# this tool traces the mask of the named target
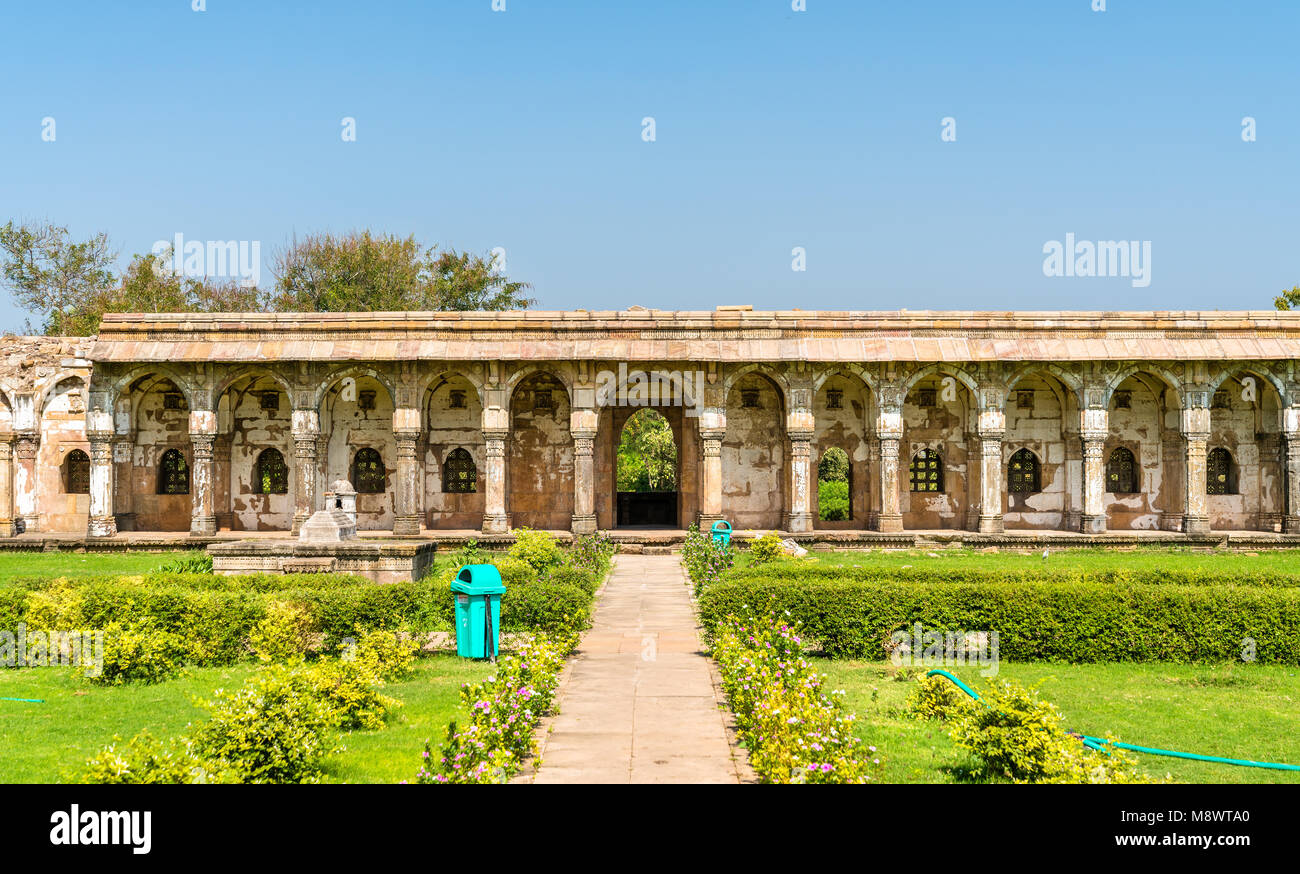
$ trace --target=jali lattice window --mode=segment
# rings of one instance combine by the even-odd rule
[[[173,448],[165,451],[161,458],[159,466],[158,494],[169,495],[180,495],[189,493],[189,471],[187,462],[183,454],[178,450]]]
[[[554,399],[551,390],[535,390],[533,394],[533,409],[536,411],[550,411],[554,409]]]
[[[925,408],[932,408],[937,405],[936,394],[936,389],[930,388],[924,388],[918,390],[917,394],[918,398],[918,406]]]
[[[828,389],[827,394],[827,410],[837,410],[842,409],[842,405],[843,391],[839,389]]]
[[[1117,390],[1114,394],[1114,404],[1116,409],[1131,409],[1131,391],[1127,390]]]
[[[168,392],[163,394],[163,406],[165,410],[185,410],[186,406],[185,402],[184,395],[178,392]]]
[[[68,494],[90,494],[90,460],[87,454],[81,450],[72,450],[65,459],[66,472],[65,489]]]
[[[1033,452],[1026,448],[1022,448],[1012,455],[1008,467],[1008,492],[1013,493],[1037,493],[1041,491],[1041,467],[1039,459]]]
[[[1134,454],[1128,449],[1123,447],[1116,447],[1107,459],[1106,472],[1107,491],[1116,494],[1132,494],[1138,492],[1137,471]]]
[[[1213,409],[1230,409],[1230,401],[1228,392],[1225,390],[1217,390],[1213,393],[1211,407]]]
[[[1224,448],[1216,448],[1209,453],[1207,459],[1207,475],[1206,492],[1210,495],[1225,495],[1237,493],[1233,460],[1229,451]]]
[[[443,491],[449,493],[476,493],[477,475],[477,469],[472,457],[468,451],[463,448],[457,448],[450,453],[443,464]]]
[[[384,493],[386,486],[386,469],[383,461],[378,451],[372,448],[364,448],[357,451],[354,457],[352,468],[352,484],[357,493],[362,494]]]
[[[742,408],[754,409],[759,408],[759,389],[741,389]]]
[[[271,411],[279,410],[279,392],[275,391],[263,391],[260,395],[260,410]]]
[[[358,409],[362,411],[371,411],[375,410],[376,392],[373,390],[362,390],[358,392]]]
[[[910,491],[915,492],[944,492],[942,459],[936,451],[925,448],[912,457],[910,468]]]
[[[449,409],[466,409],[466,392],[463,390],[450,390],[449,394],[450,400]]]
[[[257,458],[255,473],[256,478],[255,487],[258,494],[286,494],[288,490],[288,469],[282,453],[272,447],[262,451]]]
[[[1016,405],[1017,409],[1028,410],[1032,410],[1034,405],[1034,392],[1031,390],[1021,390],[1016,392]]]

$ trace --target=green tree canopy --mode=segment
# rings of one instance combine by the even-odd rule
[[[0,255],[3,259],[3,280],[18,304],[36,319],[36,323],[28,322],[28,329],[51,335],[86,335],[94,332],[98,325],[98,315],[90,312],[89,302],[114,281],[112,265],[118,254],[112,250],[106,233],[97,234],[84,241],[71,240],[68,228],[51,224],[16,224],[11,221],[0,228]]]
[[[625,424],[617,452],[617,482],[619,491],[634,492],[667,492],[676,490],[677,451],[671,426],[661,414],[649,407],[633,414]]]
[[[366,230],[342,235],[316,234],[297,241],[276,255],[274,269],[277,279],[271,305],[275,310],[302,312],[360,311],[390,311],[509,310],[526,308],[536,302],[524,294],[531,285],[509,280],[490,257],[425,248],[412,237],[377,236]]]
[[[1296,285],[1292,289],[1283,291],[1282,294],[1275,298],[1274,302],[1276,309],[1283,311],[1288,311],[1293,309],[1300,308],[1300,285]]]

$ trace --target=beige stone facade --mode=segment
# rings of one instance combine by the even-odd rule
[[[741,529],[1006,531],[1223,530],[1300,533],[1300,315],[1273,312],[1149,313],[756,312],[724,307],[716,311],[170,315],[110,315],[90,340],[5,337],[0,355],[0,532],[75,532],[102,538],[123,531],[294,531],[316,509],[323,484],[346,478],[358,488],[357,528],[406,534],[473,529],[496,533],[520,526],[582,532],[618,526],[615,451],[623,425],[645,397],[628,384],[644,373],[673,375],[672,391],[649,395],[672,429],[678,453],[676,528],[724,517]],[[849,457],[850,519],[823,521],[818,514],[818,461],[835,447]]]

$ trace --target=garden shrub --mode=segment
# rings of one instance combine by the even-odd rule
[[[539,577],[545,578],[551,570],[562,563],[564,558],[556,539],[549,533],[522,527],[510,531],[516,540],[507,551],[508,557],[523,561],[531,566]]]
[[[535,632],[555,634],[585,630],[590,624],[592,594],[586,589],[570,584],[547,580],[506,591],[501,601],[501,630],[505,632]]]
[[[582,535],[575,538],[567,554],[568,563],[573,567],[591,572],[598,582],[603,579],[610,569],[613,556],[618,552],[618,546],[604,531],[588,535]]]
[[[775,532],[770,532],[752,541],[749,547],[749,553],[752,558],[753,565],[760,565],[781,559],[784,555],[784,549],[780,536]]]
[[[353,646],[345,648],[345,658],[350,658],[368,666],[376,676],[384,680],[403,679],[411,675],[420,646],[408,633],[383,630],[362,631],[360,637]]]
[[[318,688],[308,667],[272,665],[260,670],[235,691],[216,690],[213,701],[203,704],[211,718],[197,726],[193,738],[195,754],[215,763],[239,783],[297,783],[313,781],[319,777],[321,760],[334,750],[334,731],[340,718],[337,710]]]
[[[955,715],[958,709],[973,703],[971,698],[955,686],[951,681],[940,675],[922,675],[909,695],[907,703],[908,709],[912,714],[922,719],[945,721]]]
[[[977,761],[976,775],[986,777],[1004,777],[1018,783],[1135,783],[1158,782],[1138,771],[1134,759],[1117,749],[1100,752],[1084,746],[1079,739],[1067,733],[1060,713],[1055,706],[1039,697],[1036,691],[1010,681],[990,682],[980,691],[982,702],[953,710],[950,735],[956,744],[973,755]]]
[[[568,585],[583,590],[593,597],[603,578],[603,574],[599,574],[593,569],[587,569],[575,566],[561,566],[552,571],[547,583],[554,585]]]
[[[825,521],[842,521],[850,519],[850,507],[849,484],[846,480],[823,480],[818,483],[818,519]]]
[[[305,659],[310,643],[310,618],[305,608],[300,605],[285,601],[272,601],[266,605],[266,615],[250,634],[249,647],[256,657],[263,662],[293,662]]]
[[[326,658],[307,667],[307,675],[316,694],[320,696],[332,710],[334,724],[345,730],[361,729],[370,730],[382,728],[388,713],[394,708],[400,706],[400,702],[379,692],[384,682],[378,671],[378,662],[359,658],[346,659]]]
[[[195,754],[189,741],[182,738],[164,743],[157,740],[146,730],[137,735],[124,745],[115,737],[114,742],[89,759],[79,782],[103,784],[185,784],[230,782],[228,775],[220,768],[214,768]]]
[[[538,579],[538,573],[531,565],[521,559],[514,557],[500,556],[493,559],[490,563],[497,568],[503,583],[508,589],[526,585]]]
[[[90,677],[90,682],[101,685],[119,685],[129,682],[152,684],[172,677],[179,673],[185,657],[185,647],[178,636],[157,626],[153,620],[146,618],[127,624],[114,621],[103,628],[103,656],[102,671]]]
[[[882,580],[869,582],[815,576],[804,582],[741,577],[708,586],[698,600],[705,630],[719,628],[728,615],[742,613],[746,605],[771,603],[801,623],[807,635],[832,657],[882,659],[886,656],[884,645],[893,632],[920,624],[927,630],[997,632],[1000,658],[1016,661],[1205,663],[1239,659],[1244,640],[1253,639],[1258,662],[1300,665],[1300,590],[1241,586],[1195,586],[1077,582],[936,583],[922,585]]]
[[[874,747],[867,747],[855,734],[854,717],[822,689],[823,680],[804,657],[798,628],[784,617],[771,613],[761,617],[728,615],[720,624],[713,652],[720,671],[722,683],[755,772],[767,783],[863,783],[872,779],[870,772],[879,764]]]
[[[448,726],[446,740],[436,757],[427,741],[423,754],[423,763],[416,777],[417,783],[505,783],[518,771],[525,757],[534,752],[534,733],[540,718],[551,709],[558,680],[566,655],[576,643],[576,637],[564,634],[553,637],[539,637],[519,642],[513,652],[504,655],[498,663],[496,673],[482,684],[465,684],[461,690],[461,699],[470,715],[463,725],[453,720]]]
[[[697,594],[707,586],[717,582],[734,566],[735,556],[734,548],[729,543],[725,546],[718,543],[709,535],[700,531],[698,525],[694,523],[688,529],[682,548],[682,562],[689,578],[693,583]]]

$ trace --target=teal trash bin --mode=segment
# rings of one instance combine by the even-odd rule
[[[506,591],[497,568],[489,564],[473,564],[462,566],[450,586],[455,598],[455,624],[458,656],[469,658],[496,658],[499,649],[500,597]]]
[[[721,546],[725,547],[729,545],[732,530],[732,526],[726,520],[718,520],[713,523],[711,530],[711,534],[712,540]]]

